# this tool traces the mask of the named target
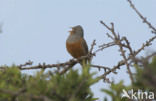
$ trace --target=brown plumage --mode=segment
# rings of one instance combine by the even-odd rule
[[[81,26],[79,25],[71,28],[73,29],[70,31],[69,30],[70,34],[67,39],[66,42],[66,46],[67,50],[70,54],[71,56],[75,58],[80,58],[78,57],[84,56],[88,54],[88,47],[86,42],[84,38],[83,37],[83,30]]]

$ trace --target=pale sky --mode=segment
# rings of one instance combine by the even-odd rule
[[[96,39],[97,46],[111,41],[105,34],[109,31],[98,22],[102,20],[106,23],[114,22],[116,30],[120,35],[125,36],[129,39],[133,48],[138,49],[141,45],[144,42],[152,36],[148,27],[147,27],[130,7],[127,0],[63,0],[4,0],[0,0],[0,23],[4,23],[2,27],[3,32],[0,36],[0,64],[3,65],[5,64],[10,65],[14,63],[19,64],[25,63],[26,61],[31,60],[36,64],[45,62],[48,64],[52,64],[60,62],[65,62],[72,58],[67,52],[65,46],[65,41],[69,34],[68,32],[71,26],[80,25],[84,28],[84,35],[89,47],[89,49],[93,39]],[[111,67],[117,64],[118,61],[122,59],[119,54],[118,47],[112,47],[100,52],[94,57],[93,62],[94,64],[107,66]],[[135,5],[142,14],[156,27],[156,15],[155,11],[156,7],[156,0],[135,0]],[[115,82],[119,82],[119,80],[124,80],[125,84],[129,84],[130,82],[124,66],[118,71],[118,75],[110,74],[108,77],[115,80]],[[95,97],[99,97],[102,99],[105,94],[100,91],[101,88],[108,88],[110,85],[101,81],[92,87]],[[139,55],[145,55],[147,51],[151,51],[156,50],[156,41],[154,41],[154,44]],[[96,69],[92,69],[92,71],[96,71],[99,73],[96,75],[102,75],[103,71],[100,72]],[[35,73],[30,71],[26,71],[30,73]],[[76,67],[80,67],[77,64]]]

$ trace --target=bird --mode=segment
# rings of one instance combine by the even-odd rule
[[[84,32],[82,26],[78,25],[70,28],[72,28],[72,30],[68,32],[70,33],[66,41],[66,48],[68,52],[72,57],[77,59],[81,57],[82,56],[86,56],[88,53],[88,46],[84,38]],[[87,61],[87,59],[84,59],[84,60],[79,63],[82,65],[83,65],[83,61],[84,61],[85,64]]]

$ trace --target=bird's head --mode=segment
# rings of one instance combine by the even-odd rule
[[[79,25],[73,27],[72,28],[71,26],[72,30],[68,32],[70,32],[70,34],[75,34],[80,36],[83,37],[83,28]]]

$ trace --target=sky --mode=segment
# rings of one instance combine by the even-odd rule
[[[71,26],[81,25],[84,30],[84,36],[90,49],[93,40],[95,39],[97,46],[94,48],[97,49],[98,45],[112,41],[107,37],[106,33],[109,32],[104,26],[100,24],[100,20],[104,21],[105,23],[110,24],[110,22],[114,22],[116,31],[122,36],[126,36],[129,40],[132,46],[136,51],[142,44],[142,43],[149,39],[152,35],[147,25],[142,23],[141,19],[137,15],[128,4],[127,0],[63,0],[4,0],[0,0],[0,24],[2,24],[2,31],[3,31],[0,35],[0,65],[10,65],[14,63],[16,64],[20,64],[24,63],[29,60],[33,61],[34,65],[40,63],[44,62],[48,64],[52,64],[67,61],[72,58],[66,50],[65,42],[69,34],[68,32]],[[118,47],[111,47],[101,52],[97,53],[93,60],[93,64],[102,65],[111,67],[117,64],[118,61],[122,59],[118,51]],[[156,5],[156,0],[133,0],[134,3],[138,10],[156,27],[156,14],[154,11],[156,8],[155,3]],[[130,82],[129,77],[126,72],[126,67],[121,67],[123,68],[119,70],[117,75],[111,74],[108,77],[118,83],[120,80],[124,80],[124,83],[128,85]],[[102,88],[109,88],[109,84],[101,82],[96,84],[91,87],[96,97],[100,97],[101,99],[106,95],[99,90]],[[139,56],[145,55],[147,53],[152,51],[156,51],[156,41],[154,41],[152,46],[151,46],[144,51],[139,54]],[[96,75],[100,75],[104,72],[92,68],[92,72],[93,70],[99,73]],[[34,71],[26,71],[26,73],[34,74]],[[80,67],[77,64],[76,67]]]

